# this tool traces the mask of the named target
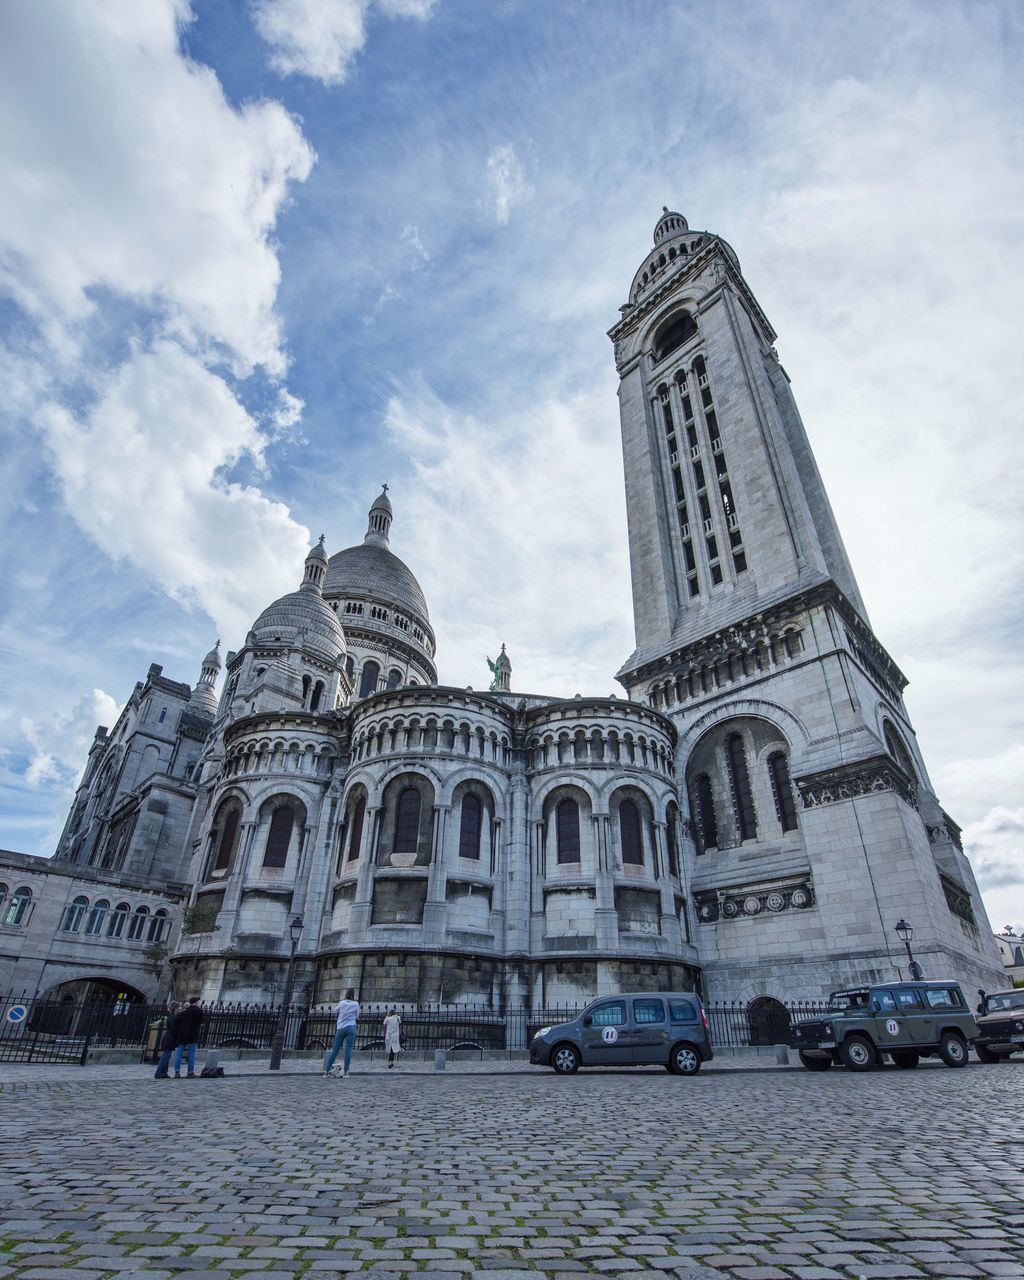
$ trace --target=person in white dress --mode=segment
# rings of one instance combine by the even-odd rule
[[[393,1006],[384,1018],[383,1023],[385,1038],[385,1047],[389,1055],[388,1065],[389,1069],[393,1068],[396,1056],[401,1051],[400,1038],[400,1025],[401,1019],[396,1010]]]

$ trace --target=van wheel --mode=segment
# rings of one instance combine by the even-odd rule
[[[684,1042],[673,1047],[670,1057],[669,1068],[674,1074],[687,1075],[695,1075],[700,1069],[702,1060],[700,1054],[691,1044]]]
[[[553,1068],[557,1074],[573,1074],[577,1072],[581,1064],[581,1058],[579,1053],[571,1044],[560,1044],[553,1050],[550,1061]]]
[[[859,1035],[850,1035],[841,1045],[839,1049],[840,1058],[845,1066],[852,1071],[865,1071],[873,1069],[877,1065],[878,1056],[874,1046],[867,1038]]]
[[[985,1046],[975,1045],[975,1051],[980,1062],[987,1064],[992,1064],[999,1063],[1004,1056],[993,1052]]]
[[[968,1063],[968,1047],[962,1036],[955,1032],[946,1032],[941,1037],[938,1048],[939,1056],[948,1067],[965,1067]]]
[[[916,1051],[898,1051],[891,1054],[892,1059],[895,1066],[900,1069],[912,1069],[918,1067],[920,1056]]]
[[[829,1069],[833,1065],[831,1058],[825,1057],[823,1058],[810,1055],[801,1050],[799,1053],[799,1058],[802,1066],[809,1071],[824,1071]]]

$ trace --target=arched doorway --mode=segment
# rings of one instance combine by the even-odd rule
[[[146,1024],[146,995],[132,985],[105,976],[67,980],[45,991],[33,1002],[28,1024],[31,1031],[53,1035],[103,1037],[105,1043],[116,1044],[136,1040],[141,1027]]]
[[[771,997],[762,996],[754,999],[748,1004],[747,1013],[751,1046],[766,1046],[782,1044],[789,1044],[791,1021],[789,1012],[781,1002]]]

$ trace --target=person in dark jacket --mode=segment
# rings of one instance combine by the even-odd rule
[[[155,1079],[166,1079],[170,1077],[168,1070],[172,1054],[177,1044],[177,1025],[181,1004],[177,1001],[173,1001],[165,1018],[160,1043],[161,1052],[155,1073]]]
[[[203,1012],[200,1006],[200,996],[192,996],[189,1001],[187,1007],[178,1015],[176,1033],[176,1046],[174,1068],[175,1079],[181,1076],[180,1069],[183,1057],[187,1050],[187,1078],[195,1078],[195,1060],[200,1030],[203,1019]]]

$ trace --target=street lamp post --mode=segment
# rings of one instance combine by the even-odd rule
[[[895,926],[895,931],[907,950],[908,964],[911,979],[920,981],[923,977],[923,971],[919,963],[914,959],[910,944],[913,936],[913,928],[906,920],[901,918]]]
[[[285,1033],[293,988],[296,951],[304,926],[304,920],[298,915],[291,920],[289,927],[291,950],[286,975],[282,1000],[271,1049],[270,1070],[279,1070],[283,1053]]]

